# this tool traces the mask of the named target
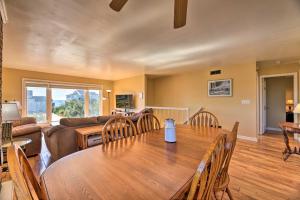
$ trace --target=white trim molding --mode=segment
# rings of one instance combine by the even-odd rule
[[[41,85],[47,85],[49,88],[52,85],[59,86],[63,86],[72,87],[76,88],[77,87],[89,89],[96,89],[103,90],[103,85],[93,84],[86,83],[70,82],[57,81],[51,80],[32,79],[29,78],[23,78],[22,81],[23,83],[37,85],[43,84]]]
[[[163,110],[179,110],[188,111],[189,109],[190,108],[184,107],[185,108],[181,107],[163,107],[149,106],[145,106],[145,108],[149,108]]]
[[[7,12],[5,4],[5,0],[0,0],[0,10],[3,23],[5,24],[9,21],[8,20]]]
[[[266,130],[274,131],[279,132],[283,131],[279,128],[267,127]]]
[[[293,77],[293,86],[294,92],[293,90],[294,101],[294,105],[295,107],[298,103],[298,72],[292,72],[290,73],[275,74],[269,75],[261,75],[259,78],[259,97],[258,95],[259,101],[259,134],[264,134],[266,128],[266,115],[264,112],[264,103],[264,88],[263,80],[264,82],[265,78],[278,77],[289,76]],[[294,114],[294,119],[296,123],[298,120],[298,115],[296,114]]]
[[[237,135],[238,140],[239,139],[251,141],[255,142],[259,142],[258,141],[257,137],[252,137],[240,135]]]
[[[84,90],[84,111],[85,117],[91,116],[89,114],[89,95],[88,91],[92,90],[96,90],[99,91],[100,98],[99,101],[99,115],[102,115],[103,109],[103,104],[102,100],[103,96],[103,85],[91,84],[82,83],[68,82],[54,81],[24,78],[22,80],[22,116],[27,116],[27,87],[41,87],[46,89],[46,118],[48,123],[53,123],[52,118],[52,88],[65,89],[79,89]]]

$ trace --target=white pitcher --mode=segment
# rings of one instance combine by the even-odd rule
[[[173,119],[166,119],[165,122],[165,140],[166,142],[170,142],[172,143],[176,142],[176,133],[175,120]]]

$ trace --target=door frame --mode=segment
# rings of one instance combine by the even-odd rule
[[[259,78],[259,121],[259,134],[264,134],[266,125],[266,121],[265,106],[266,102],[264,100],[265,96],[266,98],[264,91],[264,84],[263,84],[266,78],[276,77],[291,76],[293,77],[293,88],[294,104],[294,108],[298,103],[298,74],[297,72],[294,72],[290,73],[275,74],[269,75],[261,75]],[[297,114],[294,114],[294,121],[298,122],[298,118]]]

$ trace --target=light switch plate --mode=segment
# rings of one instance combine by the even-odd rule
[[[141,93],[138,93],[139,99],[143,99],[144,97],[143,92],[139,92]]]
[[[243,99],[242,101],[241,99],[241,104],[244,105],[248,105],[252,102],[248,99]]]

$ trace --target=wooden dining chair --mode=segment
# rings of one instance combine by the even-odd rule
[[[191,121],[199,112],[204,111],[204,109],[202,106],[197,112],[190,117],[189,118],[188,120],[183,123],[186,125],[190,124],[189,123],[190,121],[191,123]]]
[[[239,126],[239,122],[235,122],[234,126],[230,134],[227,135],[225,146],[225,155],[222,167],[219,174],[218,175],[216,183],[214,189],[215,197],[216,195],[216,193],[221,191],[223,192],[221,198],[222,200],[225,192],[226,192],[230,200],[233,200],[233,197],[228,187],[230,180],[228,172],[230,162],[236,145],[238,128]]]
[[[102,137],[103,143],[107,143],[111,141],[119,140],[120,139],[129,137],[134,136],[137,134],[136,128],[132,121],[129,118],[121,116],[122,115],[117,115],[107,121],[102,130]]]
[[[15,198],[18,200],[37,200],[46,199],[45,196],[42,191],[41,187],[39,183],[34,175],[33,171],[25,154],[22,149],[18,146],[17,145],[13,145],[7,148],[7,157],[9,170],[12,180],[14,184],[14,190]]]
[[[222,166],[223,160],[224,160],[225,150],[226,134],[222,134],[217,137],[208,150],[201,161],[197,170],[194,175],[193,179],[187,198],[189,200],[197,199],[202,200],[210,200],[214,197],[213,192],[214,187],[217,176]]]
[[[200,110],[200,111],[194,114],[190,120],[190,125],[194,127],[212,127],[217,128],[219,127],[219,123],[217,117],[213,114],[211,112]]]
[[[160,128],[160,123],[157,117],[151,113],[146,113],[142,115],[141,115],[138,120],[137,124],[137,128],[138,134],[144,133],[146,132],[150,132],[155,130],[159,130]]]

